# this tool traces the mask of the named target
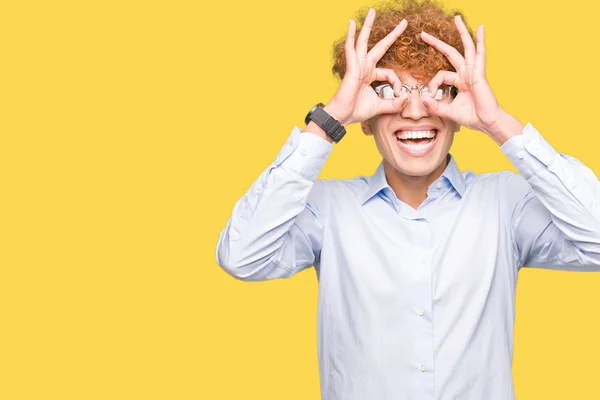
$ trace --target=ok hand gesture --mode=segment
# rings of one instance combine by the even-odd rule
[[[403,20],[383,39],[367,53],[368,40],[375,16],[375,10],[370,9],[368,13],[358,39],[355,44],[356,25],[351,19],[345,43],[345,50],[346,70],[340,86],[330,102],[324,108],[344,125],[364,121],[378,114],[400,112],[408,99],[408,95],[401,92],[401,81],[392,69],[377,68],[376,64],[390,47],[404,31],[407,25],[407,21]],[[387,81],[393,86],[394,92],[397,97],[392,100],[379,98],[371,86],[372,81]]]
[[[500,145],[510,137],[522,132],[522,126],[516,119],[505,112],[498,103],[486,78],[486,53],[484,39],[483,25],[479,26],[476,34],[477,44],[476,47],[465,25],[460,16],[455,16],[455,23],[461,36],[465,52],[464,57],[453,47],[425,32],[421,32],[422,39],[427,43],[445,55],[457,72],[439,71],[429,84],[429,92],[434,94],[440,84],[445,84],[455,86],[459,92],[457,96],[451,103],[447,104],[433,100],[432,98],[424,97],[423,101],[432,114],[455,121],[459,124],[486,133]]]

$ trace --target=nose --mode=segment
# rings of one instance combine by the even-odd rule
[[[427,108],[423,103],[420,98],[419,93],[417,89],[413,89],[409,98],[405,106],[401,112],[401,116],[404,118],[416,120],[429,116],[429,113]]]

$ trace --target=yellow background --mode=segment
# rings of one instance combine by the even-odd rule
[[[307,110],[318,101],[328,101],[338,85],[330,73],[332,41],[345,34],[347,22],[364,0],[244,1],[51,1],[1,0],[0,9],[0,399],[319,399],[316,341],[317,281],[312,269],[290,279],[254,284],[233,280],[215,264],[215,244],[235,202],[276,155],[294,125],[301,126]],[[503,107],[525,122],[532,122],[559,151],[573,155],[600,173],[597,84],[598,5],[591,3],[563,3],[558,10],[545,1],[505,0],[501,2],[449,0],[447,6],[463,9],[470,24],[486,24],[489,79]],[[600,290],[600,275],[523,269],[518,285],[514,376],[518,399],[600,399]],[[345,140],[336,147],[320,176],[343,178],[372,173],[380,160],[373,142],[352,125]],[[457,137],[452,151],[461,169],[482,172],[513,168],[495,144],[481,133],[463,130]]]

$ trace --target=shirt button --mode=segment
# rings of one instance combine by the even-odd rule
[[[424,316],[425,312],[423,309],[421,309],[418,311],[418,315],[420,316]]]
[[[436,187],[436,188],[440,189],[442,187],[442,183],[441,182],[437,182]]]
[[[426,369],[425,365],[421,365],[420,370],[421,372],[425,372],[426,370]]]
[[[518,154],[518,158],[521,159],[523,159],[525,156],[524,152],[522,151],[521,150]]]
[[[301,155],[304,156],[308,155],[307,154],[307,150],[306,149],[302,149],[301,151]]]

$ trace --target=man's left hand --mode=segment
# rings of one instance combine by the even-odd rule
[[[501,145],[507,140],[523,131],[523,125],[500,107],[486,78],[486,61],[483,25],[478,26],[476,34],[477,44],[476,47],[465,25],[460,16],[455,16],[455,22],[464,46],[464,57],[453,47],[425,32],[421,32],[421,38],[427,43],[445,55],[457,72],[445,71],[439,71],[429,84],[429,93],[435,93],[441,84],[452,85],[458,89],[458,96],[450,103],[442,103],[424,95],[423,101],[432,114],[444,118],[448,118],[468,128],[484,132]]]

